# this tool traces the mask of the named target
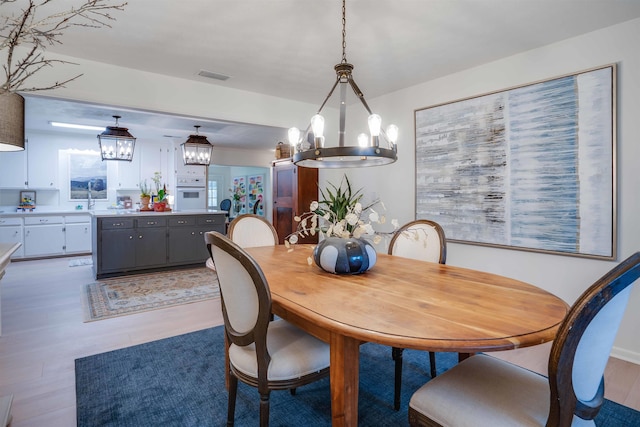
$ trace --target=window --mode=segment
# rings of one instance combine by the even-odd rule
[[[209,209],[214,209],[218,208],[218,180],[208,180],[207,202],[208,201],[207,205]]]

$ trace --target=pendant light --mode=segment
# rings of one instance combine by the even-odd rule
[[[293,156],[293,162],[299,166],[318,168],[338,168],[376,166],[389,164],[397,161],[397,148],[398,126],[390,125],[385,132],[381,127],[382,121],[380,116],[372,112],[352,76],[353,65],[347,62],[346,55],[346,0],[342,1],[342,62],[334,66],[337,76],[336,81],[316,114],[312,117],[311,122],[304,133],[295,127],[289,130],[289,142],[297,152]],[[370,135],[360,134],[354,145],[345,145],[346,105],[347,86],[350,86],[370,116],[368,120]],[[324,118],[320,113],[338,85],[340,85],[340,102],[339,139],[337,145],[329,146],[325,143],[326,139],[324,135]]]
[[[0,152],[11,151],[20,151],[25,149],[25,138],[24,121],[25,101],[22,96],[16,93],[8,92],[4,92],[0,94]]]
[[[122,117],[114,114],[115,122],[115,126],[108,126],[102,133],[97,136],[103,161],[106,160],[132,161],[135,145],[136,138],[129,133],[127,128],[118,127],[118,119]]]
[[[212,146],[204,135],[199,135],[198,130],[200,126],[195,125],[196,133],[195,135],[190,135],[187,141],[181,145],[184,165],[209,165],[211,160],[213,146]]]

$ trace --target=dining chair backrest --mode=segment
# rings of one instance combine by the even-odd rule
[[[271,316],[271,297],[267,282],[259,266],[241,247],[218,232],[206,232],[205,237],[205,243],[214,262],[219,281],[223,315],[226,333],[233,344],[244,346],[255,343],[258,354],[265,354],[264,359],[257,361],[265,365],[258,371],[266,374],[269,355],[266,348],[266,337],[267,329]]]
[[[576,415],[588,420],[594,418],[604,400],[604,373],[618,328],[628,302],[632,285],[640,276],[640,251],[621,263],[587,289],[572,306],[561,326],[553,343],[549,360],[549,379],[551,395],[551,404],[549,417],[550,425],[570,425]]]
[[[277,232],[271,223],[264,218],[260,216],[252,214],[244,214],[237,217],[230,223],[228,233],[229,238],[243,248],[265,246],[272,246],[278,244],[278,237]]]
[[[223,199],[220,203],[220,209],[224,211],[227,211],[227,213],[230,211],[232,203],[230,199]]]
[[[388,253],[392,255],[432,262],[446,264],[446,240],[444,231],[438,223],[430,220],[420,219],[408,223],[399,228],[391,240],[389,246]]]

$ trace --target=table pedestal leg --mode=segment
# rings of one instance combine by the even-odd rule
[[[331,393],[332,427],[353,427],[357,426],[358,418],[358,392],[359,370],[359,352],[360,342],[351,338],[338,335],[332,333],[330,341],[331,356],[330,361],[330,381]]]

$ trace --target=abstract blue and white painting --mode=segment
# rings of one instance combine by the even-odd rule
[[[546,81],[415,111],[416,141],[416,219],[432,219],[442,225],[448,239],[462,242],[609,259],[615,258],[615,185],[614,168],[615,140],[614,136],[615,64]]]

